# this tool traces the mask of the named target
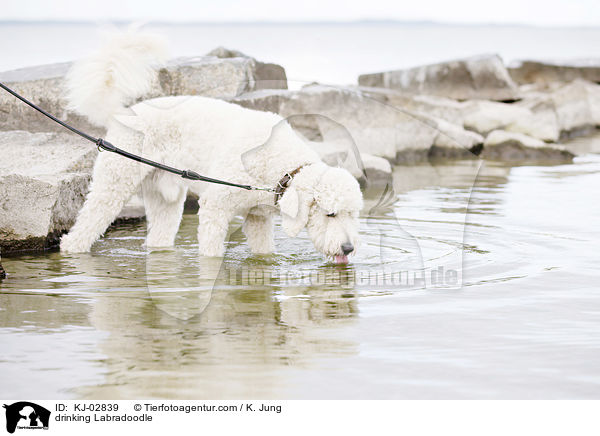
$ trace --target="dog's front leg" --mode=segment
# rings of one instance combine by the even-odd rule
[[[159,184],[148,178],[142,183],[142,190],[144,201],[148,225],[148,233],[146,242],[147,248],[154,248],[169,247],[173,246],[177,232],[181,221],[187,190],[186,186],[178,185],[176,181],[162,174],[159,179],[166,183],[170,189],[161,191]]]
[[[151,167],[141,166],[137,162],[129,161],[111,153],[100,153],[96,161],[90,190],[75,223],[68,233],[62,237],[60,245],[61,251],[72,253],[88,252],[93,244],[115,219],[125,203],[136,191],[147,174],[151,171]]]
[[[248,243],[252,252],[256,254],[268,254],[274,252],[274,243],[273,218],[271,214],[267,214],[267,215],[252,213],[252,209],[248,215],[247,215],[243,225],[243,231],[247,238]]]
[[[198,213],[199,220],[198,231],[199,254],[204,256],[217,257],[223,257],[225,249],[224,243],[227,235],[230,220],[234,217],[233,213],[225,213],[220,209],[210,209],[201,207]]]
[[[234,217],[240,202],[236,196],[231,194],[230,189],[218,187],[210,187],[200,195],[198,217],[199,217],[198,232],[199,254],[204,256],[221,257],[224,255],[225,247],[224,243],[228,232],[230,222]]]

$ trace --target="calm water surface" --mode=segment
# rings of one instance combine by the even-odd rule
[[[144,248],[145,223],[116,226],[87,254],[66,256],[55,252],[2,259],[9,277],[0,284],[0,385],[5,398],[439,398],[600,398],[600,313],[598,255],[600,211],[600,135],[567,145],[583,154],[571,164],[552,166],[509,166],[492,162],[468,161],[395,168],[392,199],[381,202],[382,190],[371,190],[361,223],[362,246],[349,267],[334,266],[314,252],[305,234],[295,239],[286,238],[280,228],[276,228],[277,255],[252,257],[236,224],[223,262],[196,257],[196,215],[185,214],[175,250],[147,253]],[[401,272],[401,280],[393,283],[382,279],[390,272]]]

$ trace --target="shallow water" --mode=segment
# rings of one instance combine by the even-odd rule
[[[9,277],[0,284],[0,384],[4,398],[469,398],[492,399],[521,398],[600,398],[600,317],[598,255],[600,208],[597,191],[600,181],[600,135],[568,144],[582,154],[571,164],[551,166],[511,165],[476,160],[395,168],[393,198],[381,206],[382,189],[371,189],[361,223],[362,245],[349,266],[335,266],[314,252],[304,233],[292,241],[276,228],[277,255],[252,257],[235,222],[224,261],[196,257],[196,215],[185,215],[175,250],[147,253],[144,248],[145,223],[116,226],[95,246],[91,254],[65,256],[57,252],[2,258]]]

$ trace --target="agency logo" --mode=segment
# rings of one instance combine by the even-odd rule
[[[45,408],[34,403],[22,401],[7,405],[2,405],[6,410],[6,429],[10,434],[14,433],[16,429],[42,429],[47,430],[49,425],[50,416],[51,412]]]

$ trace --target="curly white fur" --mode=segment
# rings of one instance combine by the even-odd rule
[[[85,116],[93,123],[105,127],[113,115],[130,104],[137,98],[142,96],[150,90],[157,71],[152,66],[162,64],[166,58],[166,42],[156,35],[138,32],[132,27],[127,32],[110,34],[101,49],[82,62],[75,63],[68,74],[66,82],[67,98],[69,102],[69,109],[76,111]]]
[[[126,150],[178,168],[189,168],[207,176],[239,183],[273,187],[286,172],[302,167],[279,202],[283,228],[289,236],[296,236],[305,226],[317,250],[328,256],[344,256],[342,245],[358,245],[358,214],[362,206],[362,196],[357,181],[345,170],[326,166],[313,151],[279,115],[246,109],[220,100],[196,96],[163,97],[144,101],[131,107],[126,115],[121,109],[122,103],[134,97],[144,86],[138,82],[135,87],[124,86],[132,77],[121,80],[127,73],[121,72],[115,75],[114,66],[120,64],[122,55],[129,58],[125,62],[132,71],[141,72],[135,80],[153,80],[146,72],[153,56],[135,59],[145,65],[129,65],[133,60],[127,47],[143,47],[139,34],[121,37],[110,46],[112,51],[102,50],[111,62],[96,60],[89,64],[75,65],[75,71],[87,71],[91,77],[121,77],[111,83],[120,88],[113,91],[106,81],[90,81],[87,87],[71,83],[69,96],[81,112],[89,116],[96,108],[96,101],[88,96],[108,95],[114,102],[111,115],[105,113],[94,118],[108,126],[107,140]],[[187,180],[123,158],[111,153],[100,153],[95,164],[91,189],[72,229],[61,241],[61,250],[68,252],[87,252],[119,213],[125,202],[141,187],[144,199],[148,224],[147,247],[172,247],[181,220],[183,205],[188,189],[199,196],[199,218],[198,237],[200,253],[207,256],[222,256],[229,223],[237,215],[246,216],[243,229],[254,253],[270,253],[273,249],[273,215],[279,211],[273,204],[273,194]]]

